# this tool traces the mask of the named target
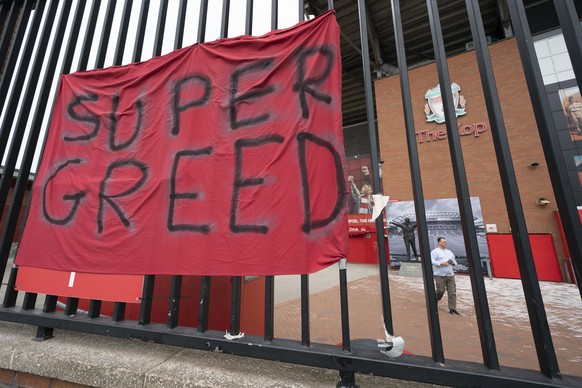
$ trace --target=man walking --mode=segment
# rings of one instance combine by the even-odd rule
[[[436,285],[436,291],[437,301],[441,301],[446,289],[448,296],[448,306],[450,314],[457,315],[461,315],[456,309],[456,289],[455,276],[453,270],[453,266],[457,265],[454,254],[450,250],[446,249],[447,243],[446,239],[442,237],[437,238],[438,247],[431,251],[431,259],[433,268],[433,272]]]

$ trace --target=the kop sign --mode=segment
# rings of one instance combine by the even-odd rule
[[[445,118],[440,87],[438,84],[437,86],[427,91],[425,95],[426,102],[424,106],[424,110],[427,122],[435,122],[440,124],[445,122]],[[431,130],[427,129],[416,132],[416,135],[418,143],[430,142],[436,140],[442,140],[447,138],[446,129]],[[458,84],[452,82],[451,88],[456,117],[462,116],[466,114],[465,108],[466,102],[465,97],[458,92],[462,89]],[[478,138],[487,128],[487,124],[482,122],[471,124],[458,124],[458,132],[460,136],[471,135]]]

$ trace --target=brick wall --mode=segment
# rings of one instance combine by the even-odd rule
[[[490,45],[490,51],[521,198],[529,233],[552,233],[559,259],[563,258],[563,249],[557,225],[553,215],[556,205],[525,81],[515,40],[510,39]],[[477,137],[469,135],[460,137],[471,196],[480,196],[484,223],[497,225],[498,233],[511,232],[506,210],[478,68],[474,51],[448,58],[451,81],[457,83],[461,88],[460,94],[466,98],[466,115],[457,118],[459,124],[485,123],[488,129]],[[379,137],[381,156],[384,161],[384,193],[395,199],[413,200],[400,89],[400,81],[398,75],[375,81],[375,87]],[[432,199],[456,197],[448,144],[448,139],[418,143],[425,199]],[[426,91],[439,83],[435,63],[409,71],[416,131],[445,129],[445,124],[427,123],[424,108]],[[541,197],[547,198],[552,204],[543,207],[536,205],[536,200]],[[539,167],[530,167],[533,162],[539,163]]]
[[[36,388],[82,388],[87,386],[56,379],[31,374],[23,372],[19,372],[7,369],[0,368],[0,387],[4,384],[17,387]]]

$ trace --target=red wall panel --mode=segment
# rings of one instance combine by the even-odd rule
[[[513,242],[512,234],[488,234],[487,238],[493,274],[495,277],[506,278],[520,278],[520,274]],[[553,281],[562,282],[562,277],[553,240],[551,234],[530,234],[529,237],[538,279],[544,281]]]

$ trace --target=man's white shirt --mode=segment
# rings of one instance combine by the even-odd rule
[[[454,265],[457,265],[454,254],[450,250],[437,247],[431,251],[431,260],[433,267],[433,272],[434,276],[454,276],[453,266],[449,264],[448,266],[441,266],[442,261],[447,261],[451,259],[454,263]]]

